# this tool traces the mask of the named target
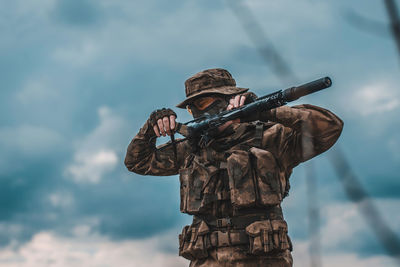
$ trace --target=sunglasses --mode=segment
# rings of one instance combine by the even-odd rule
[[[195,100],[189,105],[186,106],[187,109],[190,114],[192,114],[191,106],[195,106],[196,109],[202,111],[209,107],[211,105],[216,101],[222,99],[221,97],[209,96],[204,96],[206,97],[202,97]]]

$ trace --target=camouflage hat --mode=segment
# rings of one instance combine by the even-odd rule
[[[210,69],[202,71],[194,75],[185,81],[185,90],[187,99],[175,106],[182,108],[186,108],[186,105],[201,95],[216,94],[220,94],[229,95],[241,93],[246,92],[249,88],[242,88],[236,87],[236,83],[231,74],[227,70],[219,68],[214,69]]]

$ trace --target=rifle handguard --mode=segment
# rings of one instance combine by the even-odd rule
[[[181,142],[187,139],[191,140],[191,145],[195,146],[199,145],[200,140],[206,140],[212,137],[213,134],[219,126],[228,121],[255,115],[260,112],[266,113],[270,110],[284,105],[301,97],[327,88],[331,86],[332,82],[328,76],[299,86],[277,91],[257,99],[255,101],[238,108],[224,111],[217,115],[205,117],[201,117],[183,124],[177,122],[175,131],[187,138],[178,140]]]

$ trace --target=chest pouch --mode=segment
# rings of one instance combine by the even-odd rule
[[[184,213],[192,214],[196,214],[201,211],[206,206],[207,198],[204,197],[204,190],[212,178],[218,173],[218,169],[214,166],[210,165],[206,166],[200,162],[198,160],[194,159],[188,168],[181,169],[179,173],[180,175],[180,196],[181,200],[180,205],[180,211]]]
[[[236,209],[258,206],[266,206],[277,205],[282,201],[283,191],[286,186],[281,184],[286,181],[284,174],[280,172],[280,170],[274,157],[269,151],[252,147],[249,152],[242,150],[234,150],[227,159],[227,167],[229,178],[230,195],[232,204]]]

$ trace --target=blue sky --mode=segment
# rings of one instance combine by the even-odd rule
[[[177,258],[177,234],[190,217],[179,213],[179,186],[177,177],[146,177],[127,172],[123,164],[126,147],[153,109],[171,106],[178,114],[178,121],[187,121],[191,117],[184,111],[173,107],[184,98],[184,81],[193,74],[204,69],[218,67],[226,68],[233,74],[239,86],[248,87],[259,95],[294,85],[281,81],[260,57],[238,20],[224,1],[207,1],[47,0],[24,1],[18,0],[0,2],[0,84],[0,266],[45,266],[55,262],[61,266],[71,266],[71,259],[75,261],[74,266],[113,266],[116,262],[123,266],[184,266],[187,262]],[[399,124],[400,90],[397,80],[400,72],[400,59],[389,31],[382,29],[382,37],[359,29],[348,20],[349,11],[385,24],[389,21],[382,1],[332,1],[294,0],[272,1],[251,0],[246,2],[272,42],[303,83],[329,74],[335,84],[329,89],[295,102],[315,104],[330,109],[344,120],[345,126],[338,144],[344,152],[354,171],[389,225],[400,236],[399,198],[400,144]],[[389,258],[358,212],[356,206],[348,200],[329,160],[325,153],[312,160],[316,170],[321,221],[322,259],[325,266],[394,266],[394,262]],[[295,246],[294,257],[299,266],[306,266],[308,258],[306,178],[304,166],[299,166],[292,175],[291,195],[284,201],[284,211]],[[145,255],[155,255],[150,262]]]

